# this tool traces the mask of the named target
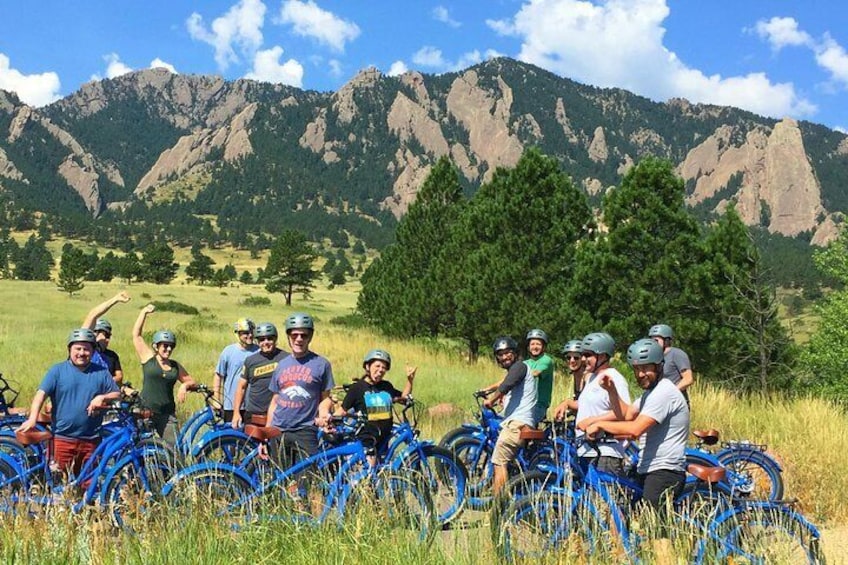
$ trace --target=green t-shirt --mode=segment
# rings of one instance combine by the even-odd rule
[[[171,368],[167,370],[162,370],[155,356],[142,365],[143,385],[141,396],[143,403],[157,415],[174,415],[176,410],[174,395],[174,390],[179,374],[179,364],[173,360],[169,361]]]
[[[546,409],[550,406],[552,394],[554,370],[554,366],[552,358],[546,353],[537,358],[528,358],[525,362],[529,367],[532,374],[539,379],[537,384],[538,396],[537,405],[542,405]]]

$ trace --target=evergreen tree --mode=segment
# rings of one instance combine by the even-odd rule
[[[364,272],[361,279],[363,287],[358,299],[358,308],[364,317],[389,334],[403,336],[427,335],[432,336],[441,334],[454,325],[452,297],[444,287],[444,271],[437,268],[440,244],[447,240],[464,204],[457,170],[447,157],[443,157],[435,165],[423,184],[410,208],[399,224],[396,233],[396,243],[388,247]]]
[[[582,335],[591,331],[605,330],[612,334],[622,349],[637,338],[644,336],[651,325],[660,322],[670,324],[680,335],[686,335],[684,322],[691,316],[691,307],[696,307],[686,295],[687,279],[701,259],[700,231],[697,223],[684,206],[684,183],[675,173],[671,163],[653,158],[647,158],[635,166],[625,175],[620,187],[610,191],[604,198],[602,220],[608,231],[592,245],[581,246],[575,257],[575,273],[569,289],[569,299],[563,302],[562,318],[574,320],[570,335]]]
[[[141,280],[142,274],[142,264],[135,252],[129,252],[118,260],[118,274],[125,284],[130,284],[134,280]]]
[[[705,257],[693,270],[694,277],[687,279],[695,282],[694,291],[689,293],[688,301],[692,303],[691,314],[686,326],[691,335],[692,347],[699,364],[699,371],[707,377],[736,389],[756,389],[763,390],[788,388],[791,384],[790,366],[794,359],[795,349],[787,332],[779,322],[775,288],[766,280],[762,261],[750,233],[732,205],[708,232],[705,242]]]
[[[68,242],[63,247],[57,285],[60,291],[66,292],[71,296],[84,288],[84,281],[86,277],[88,269],[88,262],[85,253],[81,250],[74,247]]]
[[[178,263],[174,262],[174,253],[172,248],[164,241],[158,241],[146,247],[143,252],[142,257],[140,261],[143,280],[157,284],[169,284],[175,277],[179,267]]]
[[[286,306],[291,305],[292,295],[296,291],[308,296],[319,273],[312,268],[317,255],[301,232],[293,230],[285,230],[278,237],[271,250],[263,275],[266,280],[265,287],[268,292],[278,292],[284,295]]]
[[[843,403],[848,401],[848,334],[845,322],[848,317],[848,233],[843,229],[836,240],[830,243],[827,248],[814,254],[814,261],[818,269],[827,276],[831,277],[840,283],[841,288],[833,291],[820,303],[815,306],[815,312],[820,318],[817,329],[800,355],[801,364],[806,373],[804,388]]]
[[[23,280],[38,280],[45,281],[50,280],[50,271],[54,264],[54,260],[51,254],[47,248],[44,241],[31,234],[24,246],[19,249],[15,256],[15,265],[14,274],[16,279]]]
[[[254,281],[252,276],[250,272],[246,270],[244,271],[243,271],[239,278],[239,282],[243,284],[253,284]]]
[[[95,280],[99,281],[110,282],[118,273],[120,261],[111,250],[109,251],[99,260],[89,273],[89,280]]]
[[[561,322],[554,308],[562,302],[567,283],[572,277],[572,256],[578,243],[586,238],[592,221],[591,214],[585,195],[575,187],[556,161],[531,148],[527,150],[513,169],[497,169],[489,183],[482,186],[456,224],[449,244],[440,257],[447,273],[440,288],[429,289],[432,293],[453,295],[455,302],[456,326],[452,334],[467,341],[472,356],[476,356],[481,345],[490,343],[497,335],[510,334],[518,338],[530,327],[542,327],[558,333]],[[432,246],[435,240],[428,240],[427,244]]]
[[[12,240],[8,227],[4,226],[0,231],[0,278],[10,278],[11,276],[10,259],[14,250],[11,244]]]
[[[192,246],[192,259],[186,267],[186,276],[192,281],[196,281],[201,285],[212,279],[215,273],[213,267],[215,261],[210,257],[204,254],[199,246]]]

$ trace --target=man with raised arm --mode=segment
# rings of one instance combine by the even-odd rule
[[[116,295],[91,309],[86,316],[81,327],[93,330],[96,338],[96,342],[92,362],[107,368],[115,381],[120,386],[123,381],[123,373],[120,359],[117,353],[109,348],[110,341],[112,336],[112,324],[102,316],[118,303],[126,303],[130,301],[128,292],[122,291]]]

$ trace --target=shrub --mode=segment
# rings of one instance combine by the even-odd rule
[[[242,305],[249,306],[266,306],[271,304],[271,298],[264,296],[249,296],[240,302]]]
[[[162,301],[155,301],[151,303],[160,311],[178,313],[182,314],[195,315],[199,314],[198,308],[182,303],[174,301],[160,302]]]

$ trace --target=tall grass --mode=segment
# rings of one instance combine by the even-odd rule
[[[93,507],[85,515],[73,516],[63,511],[51,511],[49,520],[0,515],[0,556],[4,563],[143,563],[277,562],[282,559],[319,563],[395,563],[399,562],[472,563],[495,560],[485,515],[466,514],[463,519],[473,527],[441,533],[431,549],[411,541],[392,542],[378,532],[380,524],[366,523],[341,529],[331,525],[316,530],[278,522],[254,525],[238,531],[208,519],[193,519],[179,513],[163,513],[148,530],[132,535],[113,531]],[[372,331],[330,323],[334,318],[349,315],[355,306],[357,288],[317,289],[308,303],[296,297],[293,306],[285,306],[280,295],[271,295],[270,305],[244,303],[247,297],[266,295],[260,286],[241,286],[218,289],[177,284],[166,286],[135,284],[126,288],[134,300],[114,307],[107,315],[114,328],[112,348],[120,354],[126,379],[140,385],[140,369],[128,335],[140,308],[151,301],[174,301],[198,308],[198,315],[156,311],[148,320],[146,335],[164,327],[176,331],[179,343],[174,355],[199,382],[211,383],[218,354],[233,339],[232,322],[245,315],[257,322],[270,321],[282,328],[286,316],[295,311],[307,311],[315,317],[317,329],[311,348],[331,359],[338,384],[361,376],[363,354],[374,346],[388,349],[394,362],[387,378],[401,389],[407,364],[419,367],[413,395],[428,408],[446,404],[450,409],[421,414],[422,436],[437,439],[446,431],[471,417],[474,407],[471,392],[500,378],[502,372],[488,357],[468,364],[458,347],[446,342],[390,340]],[[818,523],[837,529],[848,523],[848,417],[835,406],[815,398],[790,399],[761,395],[741,397],[698,383],[692,391],[693,428],[718,428],[724,439],[745,439],[764,444],[783,463],[787,497],[796,497],[803,512]],[[49,366],[66,358],[65,340],[69,330],[79,325],[89,309],[124,288],[116,284],[88,283],[80,295],[72,298],[58,291],[53,283],[0,282],[0,371],[22,389],[19,405],[26,405]],[[570,386],[560,374],[555,385],[554,400],[564,398]],[[178,409],[182,418],[201,405],[196,395]],[[561,555],[550,555],[550,563],[567,559]]]

